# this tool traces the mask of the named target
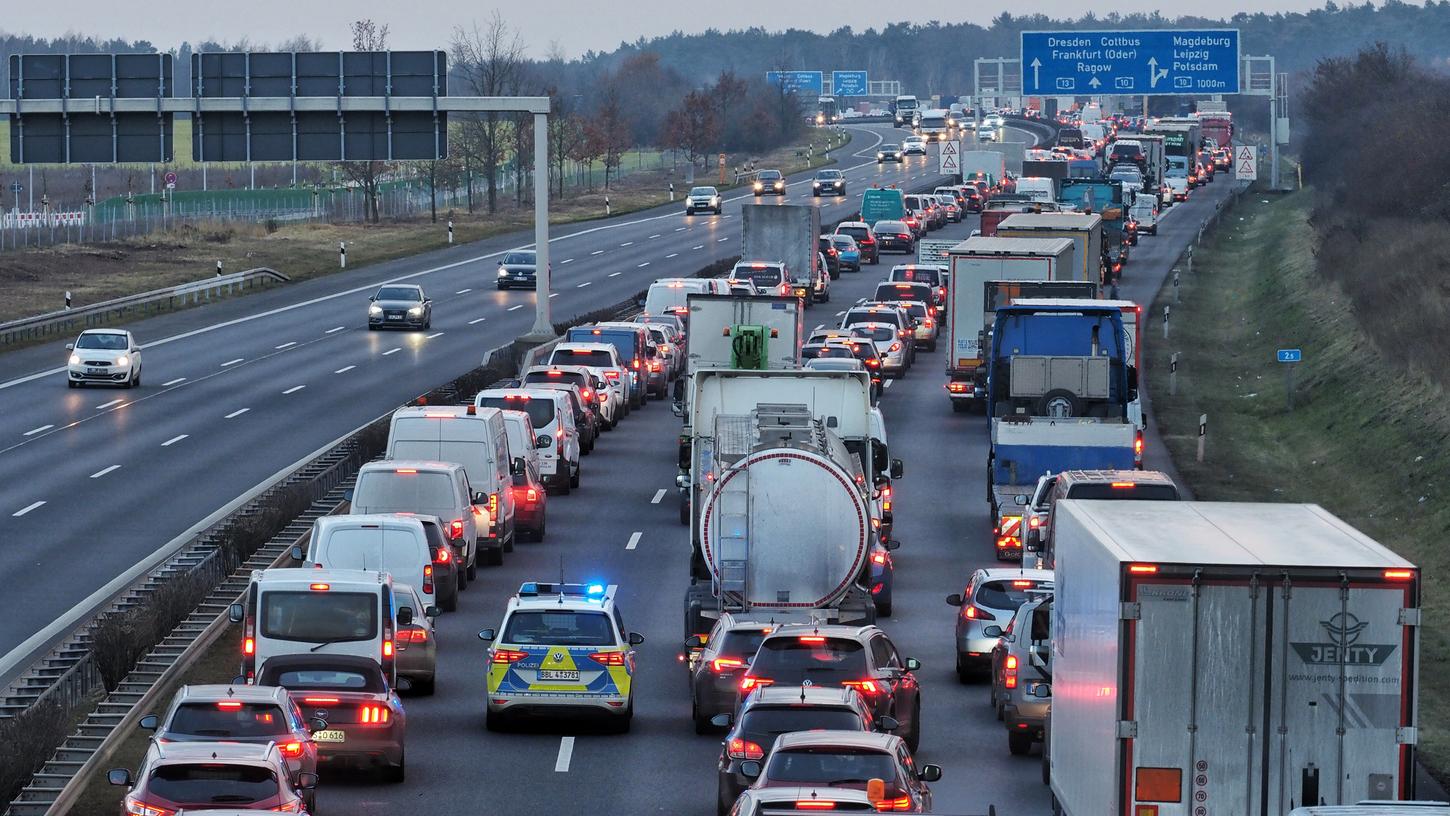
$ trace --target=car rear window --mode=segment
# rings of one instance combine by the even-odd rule
[[[722,636],[718,650],[722,656],[733,657],[742,657],[747,661],[754,656],[761,643],[765,638],[765,633],[759,629],[748,629],[736,629],[728,631]]]
[[[520,411],[528,414],[534,427],[539,430],[552,423],[555,417],[555,402],[551,399],[537,398],[526,395],[516,396],[483,396],[478,399],[478,406]]]
[[[611,368],[615,366],[614,356],[607,351],[603,350],[571,349],[556,350],[550,360],[551,364],[579,365],[588,367]]]
[[[582,372],[564,371],[556,371],[554,372],[530,372],[525,374],[522,380],[523,385],[539,383],[546,384],[557,384],[561,383],[578,385],[582,388],[588,388],[589,384]]]
[[[922,288],[909,284],[900,284],[887,282],[878,285],[874,299],[882,301],[893,301],[912,300],[924,302],[931,299],[932,295],[930,288]]]
[[[421,472],[406,473],[389,470],[364,472],[359,478],[354,493],[353,504],[369,508],[371,512],[414,512],[452,508],[454,504],[453,481],[447,473]]]
[[[863,784],[874,778],[897,782],[898,773],[895,759],[889,754],[874,750],[824,746],[773,752],[763,778],[773,783],[815,784],[830,785]]]
[[[982,606],[995,610],[1014,611],[1029,599],[1031,590],[1048,588],[1051,584],[1027,579],[1013,579],[1011,580],[996,580],[983,583],[974,594],[974,602]]]
[[[808,680],[813,684],[858,680],[865,677],[867,667],[864,648],[859,642],[847,639],[804,635],[796,636],[768,637],[762,644],[751,664],[750,671],[752,675],[770,678],[777,685],[802,685]]]
[[[744,738],[756,743],[769,750],[775,739],[782,734],[799,731],[818,730],[862,731],[864,725],[861,716],[849,708],[820,706],[800,705],[796,706],[755,706],[746,711],[741,720],[739,730]]]
[[[271,668],[265,663],[257,684],[278,686],[292,690],[325,690],[379,693],[385,690],[380,667],[375,673],[365,673],[359,670],[336,668]]]
[[[732,278],[739,280],[747,280],[760,287],[768,287],[780,285],[783,281],[782,271],[780,267],[772,267],[736,266],[732,273]]]
[[[896,333],[893,329],[881,326],[860,326],[853,329],[853,335],[857,336],[868,337],[875,341],[886,341],[894,338]]]
[[[840,227],[837,231],[838,234],[850,236],[854,239],[862,239],[868,237],[869,233],[869,229],[862,227]]]
[[[360,641],[375,638],[378,630],[379,601],[377,596],[369,593],[321,591],[284,591],[274,590],[261,593],[261,631],[265,638],[315,643]]]
[[[895,233],[905,235],[909,232],[905,223],[900,221],[882,221],[877,223],[876,230],[879,233],[884,232]]]
[[[155,769],[147,783],[148,792],[157,797],[180,803],[206,803],[242,806],[279,796],[279,783],[273,772],[268,768],[250,765],[221,763],[198,763],[194,764],[166,764]]]
[[[1085,483],[1073,485],[1067,491],[1066,498],[1077,499],[1116,500],[1141,500],[1174,501],[1180,498],[1176,486],[1158,483],[1144,484],[1128,482],[1116,483]]]
[[[228,738],[252,738],[287,734],[291,728],[287,716],[278,705],[269,703],[249,703],[232,700],[221,700],[212,702],[184,704],[178,707],[166,729],[176,734]]]
[[[589,646],[616,646],[610,619],[605,613],[566,610],[524,610],[515,612],[509,619],[500,642],[513,645]]]
[[[852,324],[874,322],[884,322],[894,324],[898,322],[897,313],[884,311],[850,310],[843,320],[843,326],[848,327]]]

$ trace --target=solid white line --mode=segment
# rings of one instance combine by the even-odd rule
[[[699,245],[692,247],[692,250],[701,250],[704,248],[703,245]]]
[[[647,261],[637,265],[637,268],[643,268],[651,264]]]
[[[245,358],[237,358],[223,363],[222,362],[221,367],[228,367],[235,364],[242,362]]]
[[[615,272],[607,275],[608,278],[616,277],[622,274],[621,272]]]
[[[632,533],[626,546],[626,550],[634,550],[642,537],[642,531],[636,531]]]
[[[519,309],[523,307],[523,304],[518,304],[509,308],[505,311],[514,311]]]
[[[228,414],[224,416],[224,419],[231,419],[241,415],[245,413],[249,412],[250,408],[243,408]]]
[[[282,350],[290,347],[296,345],[296,340],[273,347],[277,350]]]
[[[96,410],[101,410],[118,404],[124,401],[118,398],[113,400],[96,406]]]
[[[591,256],[596,256],[604,253],[606,251],[604,250],[598,250],[590,252]]]
[[[620,244],[620,247],[627,247],[633,245],[634,241],[628,241],[630,242],[625,242]]]
[[[426,335],[425,339],[432,339],[442,335],[445,332],[441,332],[431,333],[433,334]]]
[[[455,292],[456,295],[460,295],[467,294],[473,290],[470,288],[466,288]]]
[[[188,378],[182,377],[168,381],[162,384],[162,387],[168,387],[177,384],[186,380]]]
[[[662,488],[657,491],[651,501],[652,504],[659,504],[667,493],[667,490]]]
[[[349,365],[334,371],[335,374],[341,374],[354,369],[357,365]]]
[[[573,750],[575,738],[571,736],[562,737],[554,770],[560,773],[568,773]]]
[[[181,434],[161,444],[161,446],[166,447],[170,446],[177,442],[181,441],[188,438],[189,434]]]
[[[401,347],[396,347],[385,352],[384,352],[382,356],[387,356],[401,351]]]
[[[667,255],[664,257],[667,259],[677,257],[679,253],[671,253]]]
[[[89,478],[94,479],[99,478],[122,467],[118,464],[107,467],[95,473],[91,474]]]
[[[35,435],[55,427],[52,423],[35,428],[22,434],[27,437]]]
[[[344,326],[339,326],[325,331],[324,334],[330,334],[342,331],[347,327]]]
[[[571,258],[570,258],[560,261],[561,265],[569,263],[573,261],[575,259]]]
[[[42,500],[33,503],[12,514],[13,517],[20,517],[44,505],[46,502]]]
[[[468,321],[468,325],[474,325],[478,323],[482,322],[486,320],[483,316],[474,320]]]
[[[283,395],[289,395],[305,388],[305,385],[297,385],[282,392]]]
[[[587,281],[577,285],[576,288],[583,288],[592,285],[592,281]]]

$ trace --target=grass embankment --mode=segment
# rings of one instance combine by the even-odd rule
[[[1250,193],[1195,256],[1193,276],[1182,276],[1182,304],[1173,306],[1172,339],[1151,343],[1150,386],[1158,425],[1181,473],[1201,500],[1315,502],[1423,568],[1425,618],[1421,627],[1420,744],[1424,762],[1442,782],[1450,775],[1450,675],[1439,669],[1450,654],[1450,601],[1446,578],[1450,555],[1442,543],[1450,524],[1450,459],[1444,455],[1450,434],[1450,401],[1442,388],[1408,371],[1397,349],[1379,349],[1357,321],[1349,297],[1315,268],[1316,235],[1309,221],[1309,192],[1268,200]],[[1304,357],[1295,374],[1292,412],[1286,408],[1285,366],[1276,362],[1276,349],[1302,348]],[[1208,414],[1206,462],[1195,462],[1199,414]],[[1166,372],[1171,352],[1179,351],[1178,396],[1169,396]]]
[[[98,245],[67,245],[6,254],[0,266],[0,289],[8,295],[0,304],[0,322],[56,310],[63,306],[65,291],[70,291],[77,307],[212,276],[219,259],[226,273],[267,266],[300,281],[338,271],[338,242],[346,242],[349,268],[388,261],[446,247],[448,211],[440,208],[438,224],[431,223],[427,215],[405,220],[387,220],[379,224],[281,224],[270,234],[262,224],[241,223],[187,224],[166,232]],[[611,214],[618,215],[669,203],[669,182],[675,180],[677,202],[688,190],[679,177],[667,177],[665,170],[627,173],[608,194]],[[533,226],[532,203],[517,208],[503,195],[497,215],[451,211],[456,243],[467,243]],[[824,155],[834,130],[810,130],[814,159],[808,162],[804,145],[780,149],[755,160],[758,167],[774,167],[790,173],[835,162]],[[550,223],[561,225],[605,216],[605,191],[588,192],[568,190],[563,198],[550,201]],[[703,172],[696,174],[699,184],[712,184],[714,175]]]

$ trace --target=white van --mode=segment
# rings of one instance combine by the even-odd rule
[[[1045,177],[1021,177],[1016,180],[1016,194],[1028,196],[1031,201],[1045,203],[1056,202],[1055,183],[1053,179]]]
[[[584,342],[562,342],[556,345],[547,364],[551,366],[560,365],[582,366],[596,371],[607,384],[610,394],[610,400],[614,402],[618,413],[614,422],[631,412],[629,393],[629,370],[621,358],[618,349],[610,343]]]
[[[486,496],[472,490],[463,464],[421,460],[379,460],[364,464],[359,470],[355,487],[345,493],[351,503],[350,511],[359,514],[386,513],[411,513],[436,516],[442,521],[447,539],[463,567],[459,584],[463,590],[476,576],[479,559],[479,531],[488,529],[491,519],[486,506]]]
[[[388,572],[394,579],[414,586],[423,597],[426,605],[457,609],[457,583],[446,592],[438,586],[435,563],[437,554],[432,552],[423,525],[417,518],[401,514],[330,515],[316,520],[302,561],[304,566],[328,569],[352,569]],[[293,556],[301,555],[296,547]]]
[[[579,484],[580,442],[569,396],[556,390],[527,388],[484,389],[475,398],[475,405],[479,408],[488,407],[525,412],[529,415],[537,434],[536,447],[540,457],[541,473],[545,484],[566,495]]]
[[[511,482],[507,452],[507,435],[503,420],[497,409],[482,409],[471,406],[401,407],[392,415],[386,452],[386,458],[454,462],[463,465],[472,491],[482,494],[492,523],[478,531],[485,563],[502,563],[503,553],[513,551],[515,530],[515,504],[509,488]]]
[[[677,314],[683,319],[688,318],[687,296],[691,294],[728,294],[728,289],[720,278],[666,278],[653,281],[646,294],[644,309],[644,314]]]
[[[397,614],[391,576],[386,572],[345,569],[286,568],[253,571],[244,602],[231,605],[228,618],[242,625],[241,674],[250,684],[266,660],[276,656],[314,653],[351,655],[376,660],[391,683],[396,683],[395,636],[399,626],[411,624],[411,612]]]

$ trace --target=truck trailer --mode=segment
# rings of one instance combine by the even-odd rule
[[[996,225],[996,235],[1005,238],[1071,238],[1076,244],[1074,280],[1103,283],[1103,234],[1102,217],[1096,213],[1086,214],[1059,212],[1013,214]]]

